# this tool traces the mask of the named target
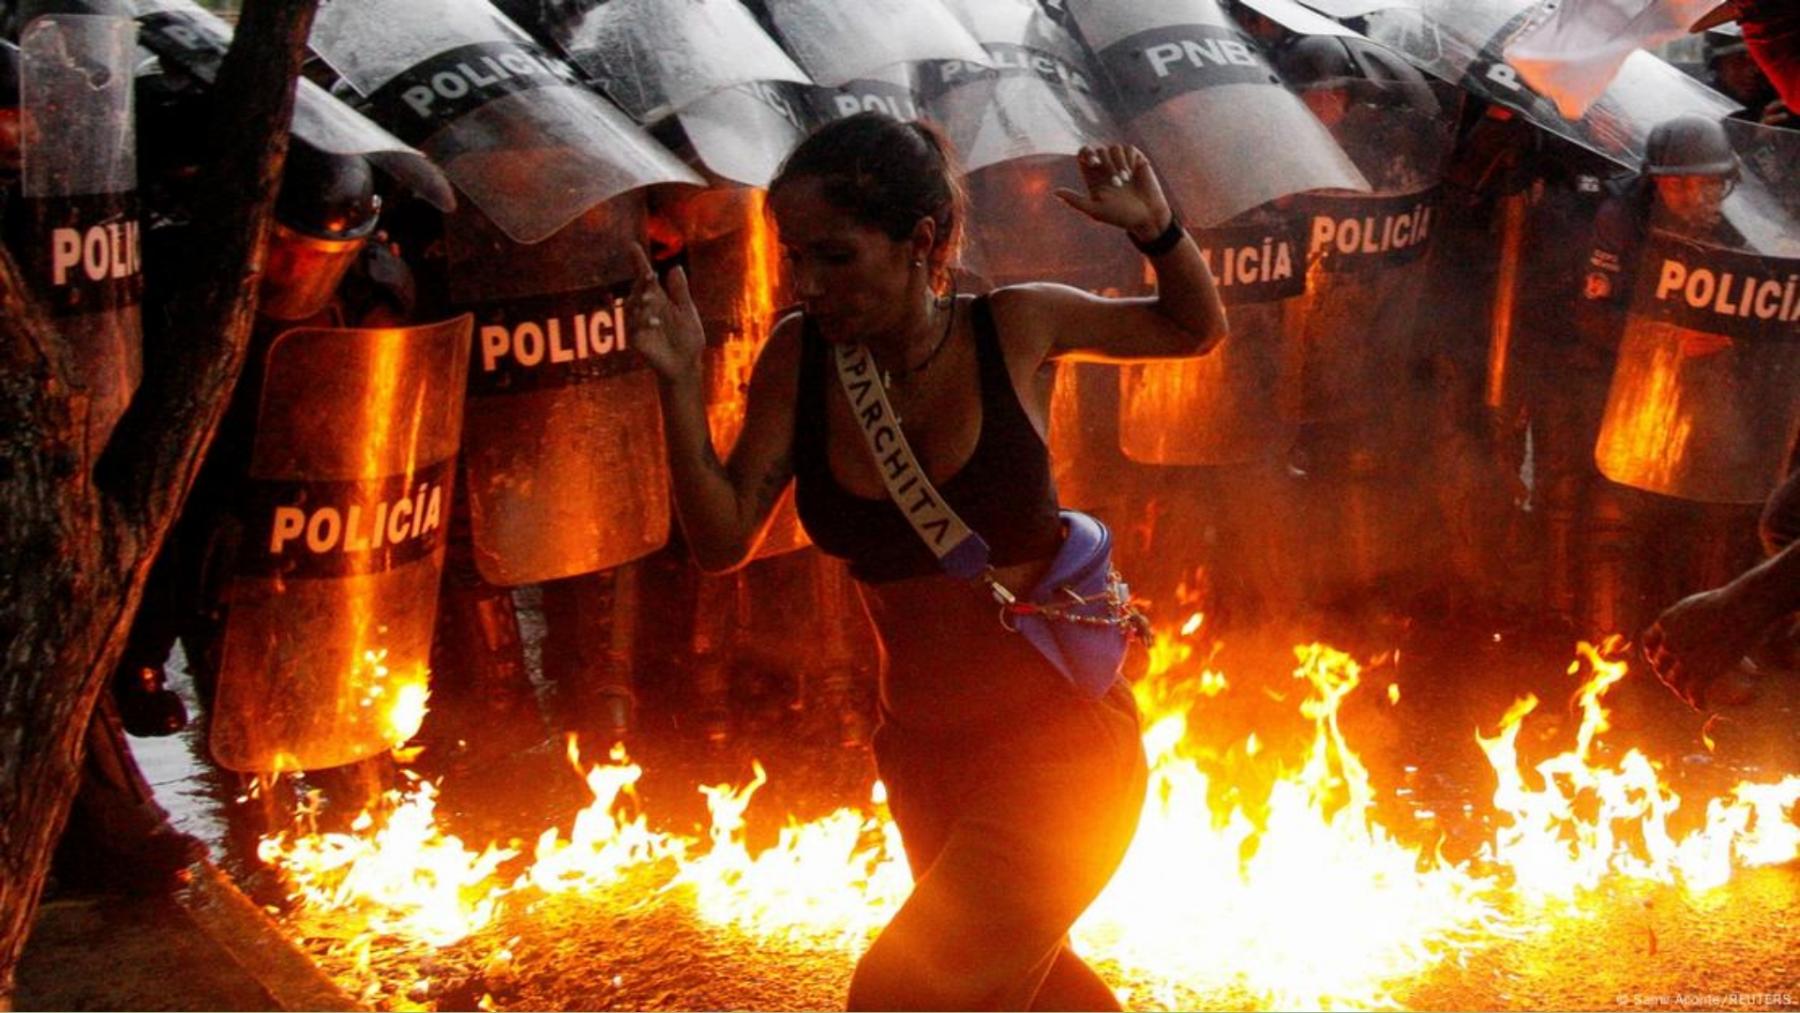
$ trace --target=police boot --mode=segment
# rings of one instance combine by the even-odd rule
[[[732,738],[734,725],[731,701],[732,644],[741,625],[738,614],[744,586],[744,572],[740,570],[731,576],[703,576],[697,585],[690,655],[693,659],[691,690],[691,712],[693,722],[707,742],[721,746]]]
[[[422,738],[442,753],[472,757],[494,757],[523,751],[542,742],[546,734],[523,658],[523,645],[509,592],[489,586],[467,587],[447,574],[432,651],[433,692]]]
[[[1577,550],[1577,528],[1581,513],[1584,481],[1581,475],[1566,473],[1548,476],[1543,501],[1545,536],[1545,602],[1555,615],[1566,622],[1574,623],[1582,584],[1580,569],[1581,555]]]
[[[1625,612],[1631,589],[1630,544],[1631,527],[1627,502],[1620,488],[1602,479],[1592,483],[1583,526],[1583,558],[1587,581],[1586,592],[1578,625],[1581,633],[1595,641],[1610,634],[1627,632]]]
[[[625,738],[631,730],[635,707],[631,683],[637,601],[636,568],[628,564],[609,573],[599,573],[545,583],[541,591],[544,617],[543,675],[555,688],[558,710],[563,728],[584,738],[597,738],[608,744]]]

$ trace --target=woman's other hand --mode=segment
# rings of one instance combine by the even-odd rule
[[[1085,195],[1067,188],[1059,188],[1055,193],[1058,198],[1097,221],[1125,229],[1140,241],[1152,241],[1167,227],[1171,219],[1170,206],[1146,155],[1135,146],[1116,145],[1083,147],[1075,156],[1087,191]]]
[[[627,301],[627,310],[633,345],[665,382],[699,380],[702,375],[702,354],[705,344],[703,327],[689,290],[684,269],[677,267],[669,276],[667,289],[662,285],[648,256],[642,247],[634,244],[637,277]]]

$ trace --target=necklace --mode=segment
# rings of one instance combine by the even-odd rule
[[[896,372],[884,371],[882,377],[884,386],[891,386],[895,383],[902,382],[925,371],[933,362],[948,343],[956,313],[956,295],[953,290],[948,300],[948,309],[944,328],[937,342],[922,361],[916,365],[904,368]]]

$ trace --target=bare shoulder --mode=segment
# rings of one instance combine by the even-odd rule
[[[996,328],[1009,353],[1032,354],[1041,360],[1056,344],[1059,332],[1070,311],[1092,304],[1097,298],[1071,286],[1049,282],[1032,282],[1006,286],[993,290],[989,297]]]
[[[777,320],[769,337],[757,358],[753,382],[766,388],[777,385],[783,388],[791,388],[797,385],[802,345],[803,315],[797,310],[782,316]]]

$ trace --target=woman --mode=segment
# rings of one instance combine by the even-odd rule
[[[1225,314],[1201,253],[1176,222],[1145,156],[1128,147],[1085,149],[1077,156],[1088,192],[1058,191],[1062,201],[1153,249],[1159,296],[1108,300],[1052,283],[1011,286],[977,299],[946,290],[964,215],[960,182],[942,137],[930,126],[865,113],[820,128],[791,155],[768,195],[801,311],[779,321],[754,371],[743,432],[724,465],[714,455],[702,406],[701,326],[679,269],[663,290],[646,259],[630,305],[635,345],[659,374],[678,514],[699,563],[708,570],[730,570],[750,557],[780,495],[794,479],[801,521],[822,551],[848,559],[885,654],[875,755],[915,877],[914,893],[858,964],[848,997],[851,1009],[1119,1008],[1112,993],[1068,948],[1065,934],[1121,861],[1138,817],[1146,775],[1135,707],[1122,679],[1099,701],[1080,696],[1024,638],[1001,629],[988,590],[947,576],[888,496],[834,373],[829,347],[850,341],[863,344],[884,373],[890,402],[927,475],[970,528],[990,541],[997,577],[1011,589],[1034,586],[1063,538],[1044,436],[1054,360],[1129,361],[1198,355],[1225,336]]]

